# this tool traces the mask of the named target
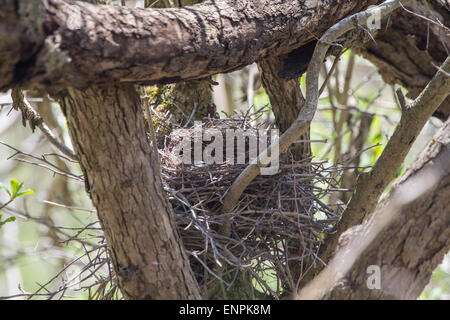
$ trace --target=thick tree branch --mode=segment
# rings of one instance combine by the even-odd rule
[[[277,141],[273,142],[270,147],[263,151],[253,163],[248,166],[235,181],[227,192],[223,200],[223,208],[225,212],[231,211],[237,202],[242,193],[249,184],[260,172],[261,168],[268,166],[281,153],[285,151],[298,139],[306,132],[312,120],[316,110],[319,96],[319,89],[318,85],[320,68],[330,46],[338,38],[359,25],[366,23],[369,18],[373,16],[374,12],[378,13],[383,17],[399,7],[400,0],[387,1],[375,8],[360,12],[342,20],[325,32],[318,42],[308,67],[306,79],[306,106],[301,110],[296,119]]]
[[[320,35],[337,21],[349,14],[357,12],[373,2],[369,1],[345,1],[345,5],[341,5],[342,0],[314,1],[288,0],[220,0],[207,2],[190,7],[163,9],[146,9],[92,5],[88,3],[65,0],[32,1],[26,0],[0,0],[0,74],[0,91],[12,87],[42,87],[53,91],[62,90],[69,85],[81,89],[89,87],[92,83],[124,82],[157,83],[167,83],[190,79],[204,78],[217,73],[235,70],[267,56],[286,53]]]
[[[336,233],[330,236],[321,249],[320,257],[325,261],[329,261],[337,245],[338,241],[340,235],[349,228],[362,222],[375,208],[381,195],[389,184],[395,177],[399,169],[417,136],[433,113],[450,93],[450,78],[446,76],[443,72],[438,71],[434,77],[420,95],[412,104],[402,111],[401,119],[383,152],[372,169],[369,173],[363,173],[358,177],[355,191],[337,226]],[[450,71],[450,57],[448,57],[442,67],[446,72]]]
[[[408,89],[408,98],[415,99],[436,73],[436,66],[441,65],[450,53],[450,35],[449,31],[450,15],[450,5],[440,0],[412,1],[406,6],[398,10],[382,23],[382,29],[376,34],[376,42],[370,41],[356,51],[376,65],[384,81],[390,84],[398,84]],[[450,97],[443,102],[438,110],[433,115],[444,121],[450,116]]]
[[[281,133],[285,132],[291,125],[301,110],[305,105],[305,100],[301,91],[299,78],[287,79],[280,77],[278,73],[283,68],[283,57],[272,57],[263,60],[258,64],[261,74],[262,83],[269,97],[277,126]],[[311,153],[310,143],[307,141],[310,139],[309,130],[300,139],[306,142],[296,144],[291,150],[296,160],[300,160],[309,157]]]
[[[386,199],[371,216],[367,223],[353,227],[341,236],[340,247],[328,266],[313,280],[299,292],[298,299],[416,299],[428,283],[432,273],[450,248],[450,216],[447,211],[450,204],[450,119],[437,134],[424,151],[421,156],[405,173],[401,180],[395,184]],[[380,267],[381,288],[368,288],[369,266]]]
[[[69,95],[63,98],[61,102],[66,108],[70,134],[87,182],[87,189],[97,210],[99,219],[104,231],[119,287],[124,296],[129,299],[200,299],[200,295],[198,285],[193,275],[175,226],[173,213],[162,188],[157,155],[147,139],[140,99],[133,84],[119,86],[95,86],[83,91],[68,88]]]

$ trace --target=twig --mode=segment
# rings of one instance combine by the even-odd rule
[[[397,95],[401,111],[404,112],[406,111],[407,107],[406,100],[400,87],[396,91],[396,95]]]
[[[43,167],[57,174],[79,181],[83,182],[84,180],[82,175],[78,176],[70,172],[60,168],[52,163],[46,159],[44,154],[42,157],[38,157],[33,155],[29,153],[24,152],[14,147],[9,145],[6,143],[0,141],[0,144],[5,146],[15,151],[15,153],[11,156],[7,158],[9,159],[13,158],[18,155],[23,155],[47,164],[48,166],[43,165],[39,163],[35,163],[24,159],[14,159],[17,161],[23,162],[38,166]]]
[[[0,204],[0,210],[2,210],[2,209],[7,207],[11,202],[12,204],[13,199],[8,200],[6,203],[3,204]]]
[[[189,124],[194,116],[197,109],[198,104],[196,103],[194,103],[194,106],[192,111],[186,123],[183,127],[184,128],[186,128]]]
[[[42,201],[47,204],[56,206],[58,207],[62,207],[66,209],[78,211],[82,211],[92,213],[96,213],[96,210],[89,209],[76,207],[57,203],[51,201],[45,200]]]
[[[22,91],[19,89],[12,89],[11,96],[13,100],[13,108],[16,110],[20,110],[22,114],[22,122],[25,127],[28,120],[29,125],[33,132],[37,126],[47,138],[56,148],[62,152],[67,156],[73,160],[77,160],[75,153],[67,146],[58,140],[51,131],[45,123],[41,116],[35,111],[31,105],[24,96]]]
[[[448,77],[450,77],[450,73],[443,70],[441,67],[437,66],[432,62],[431,64],[439,71],[446,75]]]
[[[419,14],[407,9],[407,8],[402,5],[404,4],[400,4],[403,10],[417,17],[427,21],[433,24],[438,26],[438,27],[442,28],[449,33],[450,33],[450,29],[443,24],[438,20],[438,22],[429,18]]]
[[[336,56],[330,69],[320,89],[319,90],[319,97],[320,97],[327,85],[330,78],[334,71],[337,66],[341,56],[348,50],[346,48],[345,50],[341,50],[339,54]]]

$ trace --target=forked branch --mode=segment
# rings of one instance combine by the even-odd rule
[[[400,103],[402,106],[402,114],[401,119],[383,152],[370,172],[361,174],[356,183],[356,189],[345,210],[337,226],[336,233],[329,237],[321,250],[320,256],[325,262],[329,261],[338,243],[339,236],[348,229],[353,226],[359,224],[372,213],[385,189],[394,178],[417,137],[430,117],[446,98],[450,90],[450,78],[446,75],[450,70],[450,57],[447,57],[443,65],[419,96],[410,105],[406,105],[403,95],[398,92]]]
[[[390,0],[383,3],[376,7],[357,13],[342,20],[333,26],[322,36],[318,42],[307,70],[306,83],[306,107],[301,110],[297,118],[286,132],[277,140],[272,143],[270,147],[262,151],[260,155],[245,169],[232,185],[223,199],[223,210],[226,212],[231,211],[236,204],[245,189],[256,176],[261,172],[261,168],[266,167],[283,152],[287,150],[291,145],[305,133],[311,122],[317,108],[319,93],[319,75],[320,69],[329,48],[338,38],[359,25],[366,23],[376,13],[382,17],[387,15],[400,6],[400,0]],[[404,4],[409,1],[403,1]]]

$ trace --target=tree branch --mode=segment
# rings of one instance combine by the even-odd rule
[[[69,131],[82,168],[85,174],[86,188],[98,213],[99,220],[103,229],[119,287],[125,298],[132,299],[201,299],[197,282],[191,270],[189,262],[175,226],[174,215],[163,191],[157,154],[147,139],[141,101],[133,85],[110,86],[95,86],[83,91],[68,88],[69,95],[63,98],[61,102],[66,108]],[[106,105],[109,111],[103,111]]]
[[[296,119],[289,128],[278,140],[273,142],[270,147],[263,151],[253,163],[248,166],[235,181],[227,192],[223,200],[223,208],[225,212],[231,211],[237,202],[242,193],[249,184],[260,172],[261,168],[268,166],[281,153],[287,150],[289,146],[302,136],[309,127],[316,110],[319,96],[318,82],[321,65],[331,44],[347,32],[353,29],[359,24],[366,23],[375,11],[383,17],[399,7],[400,0],[387,1],[375,8],[360,12],[344,19],[336,24],[324,33],[318,42],[308,67],[306,79],[306,107],[302,109]],[[262,162],[258,159],[264,159]]]
[[[341,218],[337,225],[336,232],[328,237],[320,252],[320,256],[324,262],[329,261],[337,245],[339,237],[342,233],[351,227],[361,223],[375,208],[381,195],[389,184],[395,177],[399,169],[417,136],[433,113],[447,96],[450,91],[450,78],[446,76],[443,72],[438,71],[434,77],[415,101],[409,106],[403,109],[401,119],[388,143],[373,168],[369,173],[363,173],[357,178],[356,189]],[[448,57],[441,68],[448,72],[450,69],[450,57]]]
[[[450,119],[428,145],[420,157],[405,173],[401,180],[395,184],[386,198],[365,224],[353,227],[343,234],[339,241],[340,247],[326,268],[298,293],[297,299],[416,299],[428,283],[432,273],[450,248],[450,216],[447,209],[450,204]],[[368,289],[368,266],[380,267],[381,287]]]
[[[0,80],[0,91],[11,87],[42,88],[56,92],[68,86],[83,89],[92,85],[112,82],[171,83],[183,80],[204,78],[214,74],[235,70],[267,56],[287,53],[320,35],[338,20],[367,6],[371,1],[347,1],[345,6],[339,5],[339,0],[320,1],[278,0],[220,0],[207,2],[190,7],[162,9],[146,9],[111,6],[96,6],[88,3],[63,0],[30,1],[26,0],[0,0],[0,72],[3,76]]]
[[[25,127],[27,120],[30,127],[33,132],[37,126],[41,131],[54,146],[68,157],[73,160],[77,160],[75,153],[67,146],[57,139],[57,137],[52,133],[50,129],[45,123],[43,119],[38,112],[37,113],[25,98],[21,90],[17,89],[13,89],[11,95],[13,102],[13,108],[16,110],[20,110],[22,115],[22,122]]]
[[[376,35],[376,43],[370,42],[357,49],[357,52],[375,64],[384,81],[389,84],[398,84],[409,90],[407,95],[411,100],[416,98],[436,73],[435,65],[441,65],[450,53],[450,38],[449,34],[450,8],[444,1],[436,0],[427,1],[414,1],[391,15],[388,20],[382,23],[382,28]],[[433,115],[445,122],[450,115],[450,98],[447,98]]]

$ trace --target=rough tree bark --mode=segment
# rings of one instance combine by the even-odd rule
[[[200,299],[200,293],[175,227],[173,214],[163,192],[161,183],[157,156],[147,140],[140,98],[132,84],[120,86],[94,86],[84,91],[68,88],[68,95],[62,99],[61,103],[66,110],[68,124],[73,144],[87,180],[87,188],[97,212],[105,235],[120,289],[125,297],[131,299]]]
[[[352,11],[357,11],[370,3],[354,1],[339,7],[340,1],[329,1],[319,8],[313,2],[281,1],[270,2],[224,1],[200,5],[188,9],[144,10],[119,7],[99,7],[86,3],[63,0],[33,1],[1,0],[0,5],[0,34],[3,40],[0,45],[0,87],[43,88],[52,93],[58,93],[62,98],[74,144],[89,184],[89,189],[103,225],[121,289],[127,298],[198,298],[199,294],[191,273],[185,272],[189,267],[170,220],[167,204],[162,200],[162,190],[151,150],[144,148],[145,132],[136,97],[131,86],[97,87],[93,85],[115,82],[161,83],[193,78],[204,78],[212,74],[233,70],[270,54],[287,52],[311,38],[314,33],[319,34],[335,21]],[[183,283],[182,289],[173,294],[169,289],[178,283]],[[325,16],[328,24],[317,24],[318,19]],[[102,113],[101,105],[113,109]]]
[[[277,126],[281,133],[285,132],[290,126],[306,103],[300,88],[299,78],[289,79],[284,78],[279,75],[279,71],[283,69],[285,57],[279,56],[265,59],[258,64],[261,72],[261,77],[262,83],[269,97]],[[295,148],[291,150],[296,158],[300,160],[311,155],[311,150],[309,141],[309,132],[300,138],[306,142],[296,144]]]
[[[377,1],[335,0],[319,1],[277,0],[248,1],[244,0],[227,0],[208,2],[185,8],[155,9],[132,9],[125,7],[96,6],[88,3],[65,0],[30,1],[25,0],[0,0],[0,35],[3,40],[0,44],[0,73],[4,75],[0,80],[0,91],[13,86],[45,88],[52,91],[63,90],[69,81],[72,87],[83,89],[94,83],[124,82],[157,83],[170,83],[188,79],[203,78],[214,74],[238,69],[266,56],[287,53],[318,36],[346,15],[356,12]]]
[[[213,101],[210,79],[201,81],[197,80],[179,82],[175,84],[165,85],[157,85],[149,89],[151,92],[149,99],[151,100],[150,103],[154,111],[160,114],[163,118],[168,111],[171,115],[170,123],[183,126],[187,125],[193,125],[195,121],[201,121],[209,116],[214,118],[216,110]],[[148,4],[147,7],[153,4],[155,8],[169,8],[173,7],[177,8],[195,4],[202,2],[201,0],[180,0],[176,1],[154,1]],[[152,119],[156,122],[161,121],[159,119]]]
[[[436,72],[436,66],[440,65],[450,53],[449,23],[450,19],[450,5],[444,1],[424,1],[420,0],[407,4],[406,9],[399,9],[382,23],[382,29],[376,34],[376,42],[370,41],[357,50],[360,54],[374,63],[382,76],[384,81],[390,84],[399,84],[408,89],[408,98],[415,99],[431,79]],[[450,116],[450,98],[447,98],[433,115],[444,121]]]
[[[444,125],[429,144],[416,162],[410,166],[400,180],[396,183],[367,223],[355,226],[344,233],[340,239],[340,247],[329,266],[304,288],[300,291],[299,298],[312,299],[416,299],[428,283],[433,271],[450,249],[450,216],[447,211],[450,204],[450,119]],[[367,283],[369,275],[368,266],[376,266],[380,267],[381,287],[369,289]]]

